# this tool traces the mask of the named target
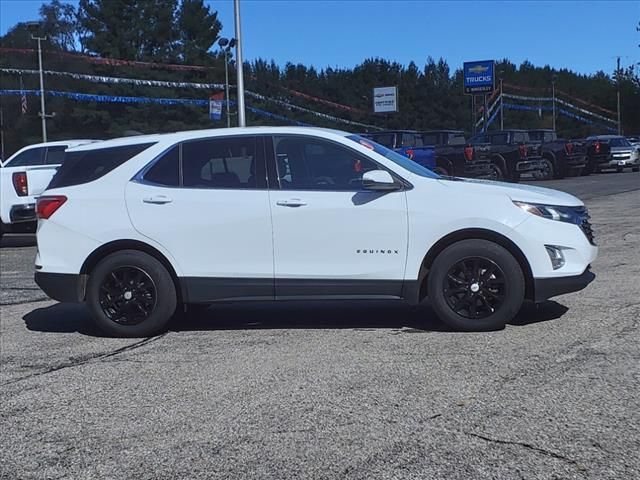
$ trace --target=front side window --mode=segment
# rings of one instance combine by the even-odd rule
[[[18,155],[7,164],[7,166],[14,167],[27,166],[42,165],[44,161],[45,151],[44,146],[39,148],[32,148],[24,151]]]
[[[428,178],[440,178],[440,176],[423,166],[405,156],[398,153],[386,147],[368,139],[357,135],[351,135],[346,138],[366,147],[383,156],[402,168],[416,175]]]
[[[257,137],[252,137],[243,136],[234,138],[206,139],[182,143],[182,184],[186,188],[258,189],[258,177],[256,173],[257,161]]]
[[[364,156],[347,148],[320,139],[304,137],[283,136],[274,138],[274,145],[277,170],[280,186],[284,190],[314,190],[347,191],[359,190],[362,186],[362,176],[365,172],[379,169],[376,163]]]
[[[552,132],[545,132],[544,135],[544,141],[547,142],[553,142],[555,139],[555,134]]]

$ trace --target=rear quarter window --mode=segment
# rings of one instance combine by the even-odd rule
[[[6,166],[11,167],[31,166],[40,165],[44,164],[45,150],[44,146],[39,148],[31,148],[26,150],[19,154],[9,162]]]
[[[154,143],[129,145],[117,147],[94,149],[82,151],[65,153],[64,162],[53,178],[48,188],[58,188],[88,183],[102,177],[127,161],[153,145]]]

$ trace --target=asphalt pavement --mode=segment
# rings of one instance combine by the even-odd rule
[[[148,339],[114,339],[99,337],[89,325],[85,307],[47,301],[32,280],[35,244],[32,236],[6,236],[0,250],[0,479],[263,479],[267,478],[360,479],[640,479],[640,355],[638,344],[640,310],[640,173],[596,175],[534,184],[564,190],[583,198],[590,209],[600,253],[593,267],[598,279],[582,292],[562,296],[538,306],[527,305],[504,331],[485,333],[455,333],[442,326],[428,306],[410,307],[398,302],[227,304],[174,321],[168,334]]]

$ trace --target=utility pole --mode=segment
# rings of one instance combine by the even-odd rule
[[[487,123],[488,119],[487,104],[487,95],[483,93],[483,132],[487,132],[488,128]]]
[[[556,129],[556,111],[555,90],[555,78],[552,78],[552,127],[555,132]]]
[[[33,40],[37,40],[38,46],[39,71],[40,85],[40,100],[41,108],[40,113],[42,125],[42,132],[43,142],[47,142],[47,130],[46,121],[47,117],[45,108],[44,85],[43,76],[43,72],[42,53],[41,42],[47,38],[46,36],[44,37],[34,36],[32,33],[31,37]]]
[[[230,40],[226,38],[220,38],[218,42],[219,46],[223,48],[225,61],[225,93],[227,128],[230,128],[231,124],[229,105],[230,105],[229,94],[229,85],[228,62],[228,54],[230,49],[236,45],[236,41],[235,37]]]
[[[237,88],[237,99],[238,121],[238,127],[246,127],[245,110],[245,101],[244,88],[243,67],[242,46],[241,33],[240,8],[240,0],[234,0],[235,33],[236,43],[236,50]]]
[[[0,163],[3,163],[5,160],[4,136],[4,122],[2,105],[0,102]]]
[[[504,131],[504,118],[503,99],[503,79],[501,75],[500,80],[500,129]]]
[[[617,90],[617,115],[618,131],[618,135],[622,135],[623,133],[622,125],[621,120],[621,104],[620,81],[620,55],[617,58],[616,80]]]
[[[472,130],[471,128],[472,135],[476,135],[476,118],[475,109],[476,107],[475,96],[473,93],[471,96],[471,116]]]

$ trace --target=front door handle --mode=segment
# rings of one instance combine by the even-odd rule
[[[172,202],[172,198],[162,195],[158,195],[156,196],[142,198],[144,203],[153,204],[167,204]]]
[[[307,203],[300,199],[295,198],[293,199],[283,200],[279,200],[275,203],[279,206],[292,207],[296,207],[305,206],[308,204]]]

